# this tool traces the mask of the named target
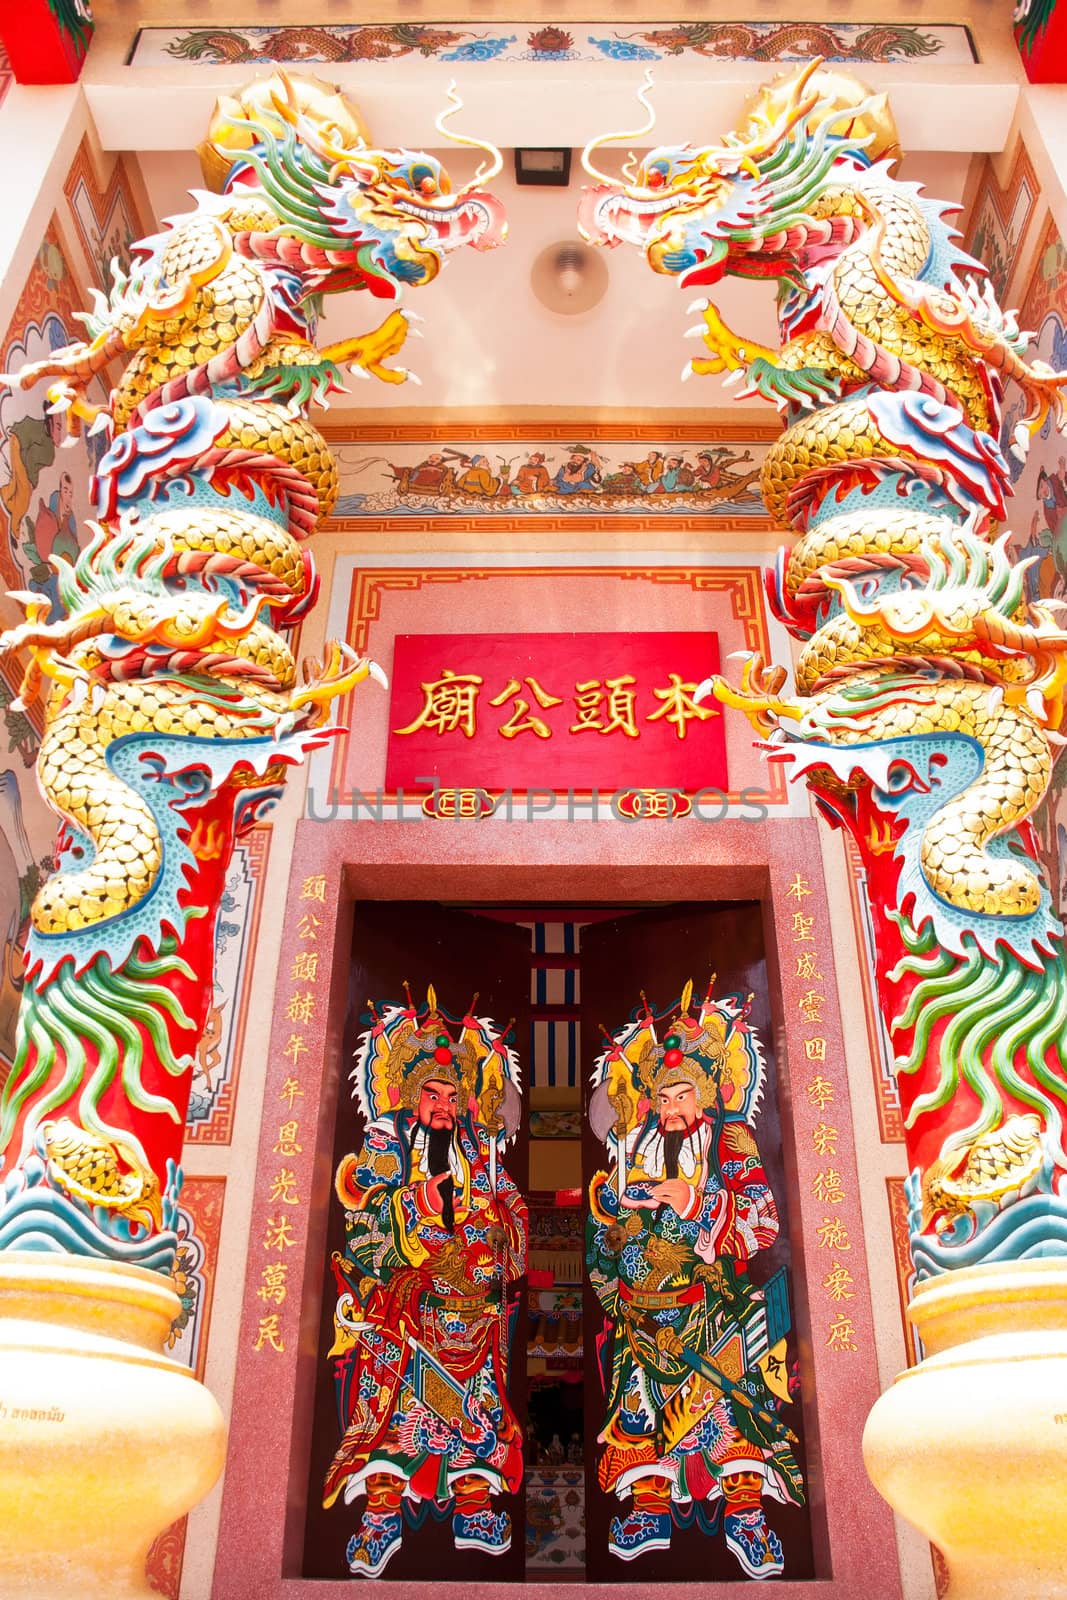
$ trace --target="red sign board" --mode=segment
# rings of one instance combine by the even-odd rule
[[[633,788],[727,789],[725,742],[720,706],[711,698],[695,704],[693,690],[719,668],[717,637],[705,632],[598,633],[397,635],[393,660],[386,788],[411,793],[434,782],[453,788],[614,792]]]

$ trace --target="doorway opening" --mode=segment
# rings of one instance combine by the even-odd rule
[[[769,994],[760,903],[641,905],[452,905],[370,901],[356,908],[343,1059],[348,1071],[385,1007],[408,996],[417,1010],[432,993],[446,1037],[457,1036],[467,1013],[493,1019],[518,1055],[522,1079],[521,1113],[500,1162],[529,1207],[529,1246],[525,1275],[508,1285],[507,1330],[501,1341],[509,1407],[521,1430],[521,1482],[491,1498],[492,1514],[510,1524],[506,1550],[461,1541],[448,1472],[442,1468],[434,1496],[425,1471],[402,1501],[403,1533],[381,1576],[386,1579],[472,1578],[481,1581],[730,1581],[769,1574],[758,1563],[777,1559],[785,1577],[813,1577],[787,1190],[773,1051],[774,996]],[[758,1111],[746,1144],[740,1117],[721,1118],[709,1153],[714,1108],[701,1117],[709,1227],[675,1229],[672,1210],[632,1188],[656,1226],[641,1234],[637,1207],[590,1223],[590,1183],[602,1172],[624,1206],[626,1163],[648,1159],[653,1145],[628,1156],[593,1113],[593,1066],[642,1009],[662,1014],[655,1067],[662,1082],[671,1015],[691,980],[694,994],[734,995],[752,1035],[763,1043]],[[337,1296],[329,1265],[344,1253],[349,1215],[335,1202],[329,1222],[303,1565],[307,1577],[344,1577],[364,1500],[322,1507],[322,1484],[353,1414],[350,1387],[339,1409]],[[740,1269],[720,1266],[711,1229],[714,1184],[737,1222],[728,1239],[750,1238]],[[366,1124],[342,1083],[334,1142],[334,1169],[367,1138]],[[619,1254],[620,1295],[606,1300],[586,1266],[590,1241]],[[760,1184],[773,1199],[774,1228],[758,1218]],[[629,1112],[654,1127],[648,1095]],[[413,1392],[406,1372],[395,1405]],[[368,1389],[367,1361],[353,1357]],[[417,1331],[407,1349],[422,1350]]]

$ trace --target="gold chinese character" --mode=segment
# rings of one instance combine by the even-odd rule
[[[851,1246],[846,1227],[838,1218],[825,1217],[816,1230],[820,1247],[837,1251],[849,1251]]]
[[[794,942],[814,942],[813,929],[815,920],[814,916],[808,916],[798,911],[792,915],[792,929]]]
[[[297,927],[297,936],[302,940],[317,941],[317,931],[321,926],[321,920],[308,911],[300,920]]]
[[[854,1328],[851,1318],[842,1312],[838,1312],[833,1322],[829,1325],[828,1336],[825,1342],[827,1346],[836,1351],[856,1351],[858,1347]]]
[[[798,1000],[798,1008],[805,1016],[810,1023],[817,1023],[821,1021],[821,1007],[826,1004],[826,997],[811,989]]]
[[[315,996],[309,991],[305,991],[304,995],[294,994],[288,1001],[285,1014],[287,1019],[294,1022],[308,1023],[313,1019],[315,1011]]]
[[[318,952],[297,952],[294,957],[291,972],[291,977],[294,981],[317,982],[317,969],[320,957]]]
[[[279,1131],[278,1141],[273,1148],[274,1153],[290,1156],[302,1153],[302,1146],[297,1142],[298,1124],[296,1120],[291,1120],[281,1124]]]
[[[835,1097],[833,1085],[820,1074],[816,1075],[807,1086],[806,1093],[810,1104],[822,1112],[828,1104],[832,1103]]]
[[[325,885],[326,881],[324,873],[306,877],[303,881],[300,894],[300,899],[317,901],[325,903]]]
[[[797,872],[793,881],[786,890],[786,896],[794,898],[799,902],[805,897],[809,896],[813,893],[806,879]]]
[[[823,976],[816,966],[816,955],[812,952],[805,951],[796,953],[796,968],[795,977],[818,981],[822,981]]]
[[[258,1332],[252,1348],[256,1351],[261,1351],[266,1343],[277,1353],[284,1353],[284,1341],[280,1332],[278,1313],[273,1313],[260,1319]]]
[[[265,1237],[263,1243],[263,1248],[268,1251],[279,1251],[295,1246],[296,1241],[291,1229],[290,1219],[283,1215],[277,1218],[271,1217],[267,1219]]]
[[[280,1306],[287,1297],[287,1277],[288,1267],[286,1263],[278,1262],[266,1265],[261,1272],[261,1284],[255,1294],[266,1303],[272,1302]]]
[[[295,1098],[304,1098],[304,1093],[297,1079],[288,1076],[283,1083],[278,1098],[282,1100],[287,1100],[290,1112],[292,1111]]]
[[[295,1191],[296,1187],[296,1175],[292,1170],[282,1167],[272,1180],[268,1198],[271,1203],[278,1202],[288,1205],[300,1205],[299,1198]]]
[[[605,680],[606,686],[598,678],[575,684],[575,702],[577,710],[577,720],[570,728],[569,732],[594,731],[603,734],[619,731],[629,738],[639,738],[635,717],[635,678],[629,673]],[[609,720],[605,723],[602,716],[605,711]]]
[[[807,1059],[815,1061],[825,1061],[827,1052],[827,1045],[825,1037],[817,1036],[804,1040],[805,1052]]]
[[[534,733],[538,738],[547,739],[551,737],[551,730],[546,722],[535,714],[531,715],[530,702],[520,694],[521,684],[513,677],[502,692],[488,702],[495,707],[500,707],[510,699],[514,699],[515,705],[510,718],[498,730],[503,737],[511,739],[526,731]],[[536,678],[527,675],[524,681],[540,706],[544,709],[562,704],[562,698],[553,696],[543,689]]]
[[[703,721],[719,714],[716,707],[697,705],[692,697],[698,687],[694,682],[683,683],[680,674],[668,673],[671,687],[664,689],[653,689],[654,696],[663,702],[658,710],[648,715],[646,721],[655,721],[663,718],[673,724],[679,741],[686,739],[688,723],[693,720]]]
[[[854,1297],[854,1278],[848,1269],[835,1260],[831,1269],[822,1280],[822,1286],[833,1300],[839,1302],[845,1299]]]
[[[292,1059],[295,1068],[298,1064],[300,1055],[308,1052],[309,1048],[306,1044],[302,1035],[292,1033],[283,1051],[283,1055]]]
[[[825,1204],[836,1204],[842,1202],[845,1197],[842,1185],[841,1175],[832,1167],[818,1172],[812,1183],[812,1194],[816,1199]]]
[[[457,730],[470,740],[476,733],[477,696],[484,679],[478,674],[457,674],[445,667],[439,680],[420,684],[426,702],[415,721],[405,728],[393,730],[397,735],[406,736],[426,727],[440,736]]]
[[[812,1131],[813,1146],[819,1155],[836,1155],[836,1148],[840,1135],[836,1128],[820,1121]]]

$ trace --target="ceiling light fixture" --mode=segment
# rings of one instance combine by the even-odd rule
[[[531,272],[531,285],[538,300],[551,311],[564,316],[588,311],[602,299],[608,287],[609,276],[607,266],[601,251],[579,240],[563,240],[542,250],[535,260]]]

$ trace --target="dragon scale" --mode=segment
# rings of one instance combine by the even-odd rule
[[[374,150],[356,110],[324,83],[276,74],[219,103],[201,155],[209,190],[195,193],[195,208],[133,247],[133,264],[86,317],[87,339],[0,380],[24,388],[47,380],[49,400],[76,427],[104,431],[107,447],[92,485],[98,520],[74,563],[54,559],[60,605],[33,591],[18,594],[26,620],[0,637],[0,649],[24,663],[20,702],[46,697],[37,779],[61,822],[55,870],[34,899],[14,1067],[0,1097],[0,1248],[71,1252],[170,1271],[175,1249],[181,1146],[192,1072],[213,989],[215,927],[236,840],[280,794],[287,769],[329,738],[328,705],[377,668],[337,642],[300,671],[287,636],[315,601],[318,583],[308,541],[339,492],[336,464],[308,411],[340,387],[344,366],[395,384],[407,373],[388,363],[407,337],[400,292],[433,281],[447,249],[500,243],[505,227],[498,202],[480,186],[486,171],[455,193],[436,159],[406,150]],[[393,303],[379,327],[330,347],[316,342],[322,296],[355,288]],[[87,383],[105,373],[113,383],[105,409],[89,403]]]
[[[1000,438],[1005,385],[1021,389],[1027,413],[1004,447],[1021,453],[1047,418],[1063,429],[1065,375],[1026,359],[1027,337],[978,280],[985,270],[957,246],[947,207],[894,175],[899,149],[886,99],[816,62],[774,81],[755,98],[744,125],[717,144],[657,147],[618,179],[599,172],[593,153],[614,138],[637,139],[652,126],[591,141],[583,160],[598,184],[584,193],[579,224],[592,243],[638,245],[654,270],[704,291],[730,274],[776,282],[781,344],[772,350],[730,332],[713,302],[698,300],[703,354],[682,375],[729,372],[745,394],[774,402],[784,427],[762,466],[761,489],[770,517],[791,543],[768,578],[770,605],[799,645],[791,692],[786,671],[750,658],[738,688],[717,678],[714,694],[749,717],[769,754],[807,782],[823,815],[852,834],[861,855],[873,912],[880,1007],[895,1059],[905,1130],[912,1253],[919,1278],[953,1267],[1061,1253],[1067,1241],[1067,994],[1062,925],[1054,912],[1031,818],[1047,792],[1063,719],[1067,640],[1051,605],[1030,603],[1003,524],[1012,483]]]

